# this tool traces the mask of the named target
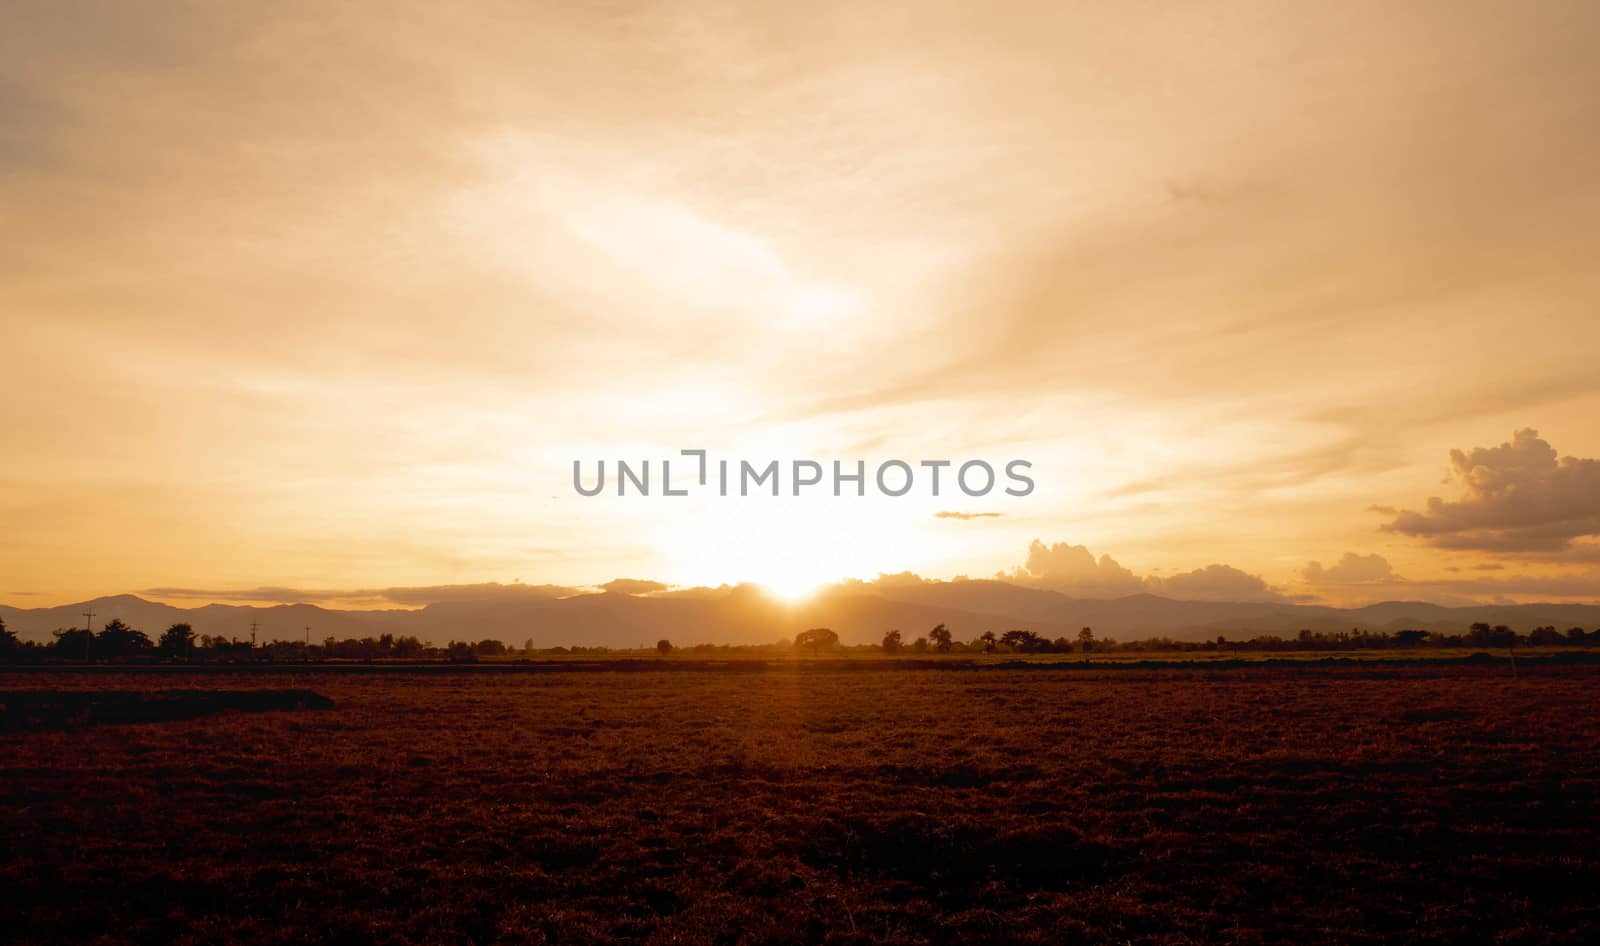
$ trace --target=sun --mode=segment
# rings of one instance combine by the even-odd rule
[[[822,587],[836,580],[839,576],[825,576],[819,573],[812,574],[790,569],[764,577],[755,577],[750,579],[753,583],[758,584],[775,596],[790,604],[799,603],[815,595]]]
[[[849,533],[815,515],[797,514],[797,509],[765,510],[729,507],[709,510],[689,523],[680,523],[662,551],[671,558],[676,583],[715,586],[723,584],[749,583],[763,587],[774,596],[788,603],[797,603],[815,595],[821,588],[853,574],[850,558],[859,550],[852,548]]]

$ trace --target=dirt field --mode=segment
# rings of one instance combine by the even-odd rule
[[[0,938],[35,943],[590,943],[916,943],[1595,943],[1600,934],[1600,667],[1525,666],[1513,680],[1504,666],[1372,666],[1159,671],[837,669],[641,672],[281,674],[0,673],[0,691],[33,691],[0,740]],[[167,695],[123,718],[128,701],[82,695],[89,690],[229,690],[211,705],[204,694]]]

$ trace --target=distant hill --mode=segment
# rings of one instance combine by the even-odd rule
[[[83,625],[83,611],[94,610],[96,628],[115,617],[154,636],[173,623],[188,622],[200,633],[248,640],[254,622],[259,640],[300,640],[309,625],[312,640],[410,634],[430,643],[491,638],[514,644],[632,647],[666,638],[680,644],[767,644],[813,626],[832,627],[846,643],[876,642],[888,629],[900,629],[908,641],[943,622],[963,641],[987,631],[1026,628],[1047,637],[1073,637],[1086,625],[1102,637],[1126,639],[1162,636],[1191,641],[1223,635],[1236,639],[1265,634],[1293,636],[1303,627],[1317,631],[1427,629],[1458,634],[1474,623],[1505,624],[1523,632],[1539,626],[1600,628],[1600,605],[1543,604],[1447,607],[1421,602],[1387,602],[1354,609],[1282,604],[1187,601],[1142,594],[1114,599],[1082,599],[994,580],[848,583],[829,588],[812,599],[791,606],[750,585],[693,595],[634,595],[609,591],[565,597],[492,595],[457,597],[415,610],[337,610],[306,604],[266,606],[207,605],[185,609],[124,594],[51,608],[25,609],[0,606],[0,617],[24,639],[48,641],[52,630]]]

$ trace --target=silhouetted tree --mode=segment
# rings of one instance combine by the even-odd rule
[[[1529,635],[1529,644],[1535,646],[1552,646],[1564,644],[1566,638],[1553,626],[1536,627]]]
[[[1020,652],[1032,653],[1044,651],[1048,646],[1048,642],[1032,631],[1023,629],[1013,629],[1005,632],[1000,638],[1000,643]]]
[[[991,631],[986,631],[977,639],[982,643],[984,652],[994,652],[996,645],[996,635]]]
[[[795,640],[795,648],[800,649],[810,648],[814,655],[825,649],[830,649],[836,645],[839,639],[836,633],[827,628],[811,628],[797,634]]]
[[[1566,633],[1567,642],[1570,644],[1576,644],[1580,645],[1586,642],[1588,635],[1583,627],[1572,627]]]
[[[901,650],[903,637],[900,630],[896,629],[886,632],[882,640],[882,649],[887,654],[896,654]]]
[[[659,655],[664,657],[670,654],[674,648],[671,642],[666,639],[660,639],[656,645],[656,649]]]
[[[929,633],[928,638],[932,642],[934,649],[940,653],[947,653],[951,650],[953,643],[952,633],[947,628],[945,624],[941,623],[935,626]]]
[[[1429,634],[1428,630],[1414,629],[1403,629],[1395,632],[1394,641],[1397,646],[1404,647],[1412,647],[1417,646],[1425,642]]]
[[[929,642],[927,637],[919,636],[912,642],[911,649],[914,653],[921,654],[925,654],[929,648]]]
[[[111,657],[120,657],[131,656],[151,651],[154,646],[148,637],[142,632],[130,627],[120,619],[113,619],[105,625],[101,632],[95,636],[96,651],[102,656]]]
[[[70,629],[59,629],[52,632],[54,641],[52,646],[58,656],[72,660],[88,659],[91,655],[91,644],[94,636],[90,630],[74,628]]]
[[[188,657],[192,650],[197,636],[189,623],[175,623],[162,633],[157,644],[158,649],[164,654],[170,657]]]
[[[12,655],[21,649],[21,644],[15,633],[6,626],[4,620],[0,617],[0,654]]]
[[[479,642],[476,646],[475,651],[478,656],[500,656],[506,654],[506,648],[502,641],[485,639]]]
[[[1081,650],[1088,653],[1094,649],[1095,640],[1091,627],[1083,627],[1080,631],[1078,637],[1078,642]]]

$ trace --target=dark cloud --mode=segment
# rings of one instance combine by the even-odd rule
[[[1383,530],[1423,539],[1435,547],[1503,552],[1554,552],[1566,549],[1575,537],[1600,535],[1600,460],[1562,457],[1532,429],[1517,430],[1511,441],[1496,447],[1451,451],[1453,474],[1464,486],[1462,497],[1454,502],[1431,496],[1424,511],[1399,510]]]

